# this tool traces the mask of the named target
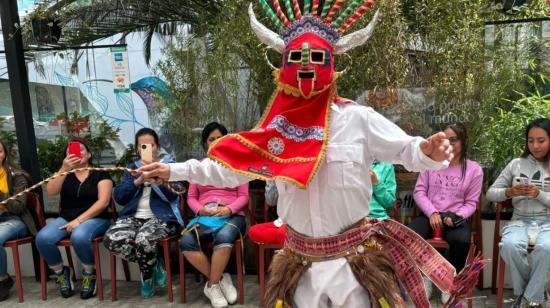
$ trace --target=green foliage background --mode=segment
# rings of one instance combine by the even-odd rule
[[[489,21],[549,16],[549,7],[543,0],[531,1],[519,8],[515,15],[506,15],[501,12],[502,4],[484,0],[461,1],[457,0],[382,0],[375,5],[383,14],[368,44],[350,51],[353,63],[348,73],[339,80],[339,95],[354,99],[366,90],[377,88],[401,88],[424,87],[433,89],[435,94],[434,115],[469,115],[471,130],[472,157],[488,167],[495,173],[503,167],[507,161],[518,154],[517,145],[510,145],[507,151],[499,151],[502,147],[487,141],[493,136],[506,136],[504,140],[510,140],[510,134],[487,124],[504,112],[516,115],[518,103],[528,101],[538,106],[546,101],[530,97],[537,86],[542,96],[549,88],[544,78],[529,82],[536,75],[544,76],[548,70],[540,60],[544,52],[549,52],[548,44],[533,36],[506,45],[502,41],[504,27],[494,27],[495,43],[487,49],[485,40],[486,30],[484,23]],[[259,117],[274,89],[271,72],[263,56],[263,47],[250,29],[247,11],[248,1],[226,0],[223,4],[217,17],[198,20],[201,32],[195,35],[180,35],[166,48],[165,59],[159,64],[157,73],[167,80],[172,96],[164,105],[175,121],[170,121],[169,130],[182,149],[177,158],[184,159],[197,149],[197,131],[210,120],[222,121],[232,130],[250,129]],[[274,28],[256,1],[252,1],[257,16],[264,25]],[[445,106],[478,101],[479,109],[458,108],[446,111]],[[371,11],[346,33],[365,27],[375,11]],[[276,67],[280,64],[279,54],[268,52],[269,57]],[[337,58],[336,66],[339,71],[347,65],[346,60]],[[532,119],[536,114],[525,109],[524,118]],[[527,59],[530,68],[525,68],[517,59]],[[518,139],[524,135],[515,131]]]

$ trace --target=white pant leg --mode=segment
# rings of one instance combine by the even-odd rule
[[[304,308],[304,307],[331,308],[344,307],[348,308],[363,307],[370,307],[370,302],[368,294],[364,288],[357,282],[346,259],[342,258],[336,260],[313,263],[300,280],[294,296],[294,303],[293,307]]]

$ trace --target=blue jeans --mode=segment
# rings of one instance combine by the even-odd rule
[[[198,229],[198,233],[201,240],[206,241],[212,241],[214,250],[218,248],[225,247],[232,248],[236,240],[239,239],[241,234],[244,235],[246,231],[246,221],[244,216],[238,215],[233,215],[217,233],[214,237],[211,230],[211,229],[201,224]],[[184,251],[201,251],[200,245],[197,241],[197,236],[195,231],[184,233],[180,241],[180,248]]]
[[[102,236],[110,226],[112,222],[108,219],[98,218],[93,218],[85,221],[74,229],[72,233],[67,232],[65,229],[61,230],[58,228],[68,223],[65,219],[59,217],[47,225],[39,231],[36,237],[36,245],[39,252],[46,262],[51,267],[55,267],[63,264],[62,258],[57,245],[59,241],[70,236],[73,248],[83,265],[89,266],[93,267],[95,263],[93,251],[92,239],[98,236]]]
[[[545,286],[548,281],[550,266],[550,221],[537,221],[541,228],[536,241],[533,252],[531,254],[532,261],[529,265],[527,253],[528,240],[527,231],[530,221],[512,221],[508,226],[504,228],[502,239],[500,243],[500,253],[511,273],[513,286],[515,296],[523,295],[531,303],[544,303],[544,296]]]
[[[3,213],[5,214],[0,215],[0,277],[4,277],[7,273],[7,257],[5,248],[3,246],[6,241],[15,239],[23,237],[27,235],[28,231],[26,226],[21,220],[18,216],[7,213]]]

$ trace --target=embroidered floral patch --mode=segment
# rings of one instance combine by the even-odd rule
[[[268,140],[268,150],[271,154],[275,155],[279,155],[283,153],[285,146],[285,145],[282,139],[277,137],[273,137]]]
[[[289,122],[285,116],[277,115],[272,119],[267,128],[274,128],[285,137],[293,140],[297,142],[303,142],[310,139],[313,139],[322,141],[324,136],[324,131],[322,127],[318,126],[314,126],[306,128],[300,127]]]

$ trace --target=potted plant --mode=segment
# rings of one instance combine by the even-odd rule
[[[31,31],[35,40],[39,43],[52,44],[57,43],[61,36],[62,30],[59,19],[57,17],[55,12],[49,9],[45,1],[37,6],[34,10],[25,17],[25,27],[27,32]]]

